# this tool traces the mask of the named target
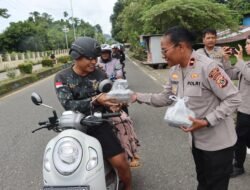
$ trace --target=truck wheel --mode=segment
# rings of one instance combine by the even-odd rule
[[[167,65],[166,63],[163,63],[158,65],[158,69],[166,69]]]
[[[159,65],[157,64],[153,65],[151,65],[152,68],[157,69],[159,68]]]

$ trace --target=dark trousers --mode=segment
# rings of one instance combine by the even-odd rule
[[[243,168],[244,163],[246,158],[247,144],[249,147],[250,131],[250,115],[239,112],[237,114],[237,118],[236,131],[238,139],[236,144],[235,147],[235,162],[234,164],[236,167]]]
[[[198,184],[197,190],[227,190],[228,188],[229,181],[232,170],[233,152],[234,148],[232,147],[216,151],[206,151],[198,149],[194,147],[193,147],[192,151],[194,160],[196,165],[196,169]]]

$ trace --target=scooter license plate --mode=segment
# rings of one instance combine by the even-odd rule
[[[89,186],[67,186],[69,187],[65,186],[61,187],[63,186],[47,186],[42,188],[44,189],[42,190],[90,190]]]

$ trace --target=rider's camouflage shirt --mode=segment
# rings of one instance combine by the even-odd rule
[[[71,110],[78,111],[85,114],[89,114],[90,112],[90,107],[91,97],[96,95],[100,93],[98,89],[99,82],[107,78],[105,73],[99,69],[97,69],[93,72],[88,75],[83,77],[83,76],[78,75],[73,71],[72,67],[70,67],[58,73],[55,77],[55,87],[57,95],[58,98],[60,102],[65,109],[66,110]],[[95,105],[94,110],[95,111],[104,111],[104,108],[100,106]]]

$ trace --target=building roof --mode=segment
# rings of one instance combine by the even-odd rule
[[[237,32],[232,33],[227,35],[223,37],[218,38],[217,43],[218,44],[222,44],[227,43],[234,42],[246,39],[250,34],[250,27],[246,27],[248,28],[245,28]]]

